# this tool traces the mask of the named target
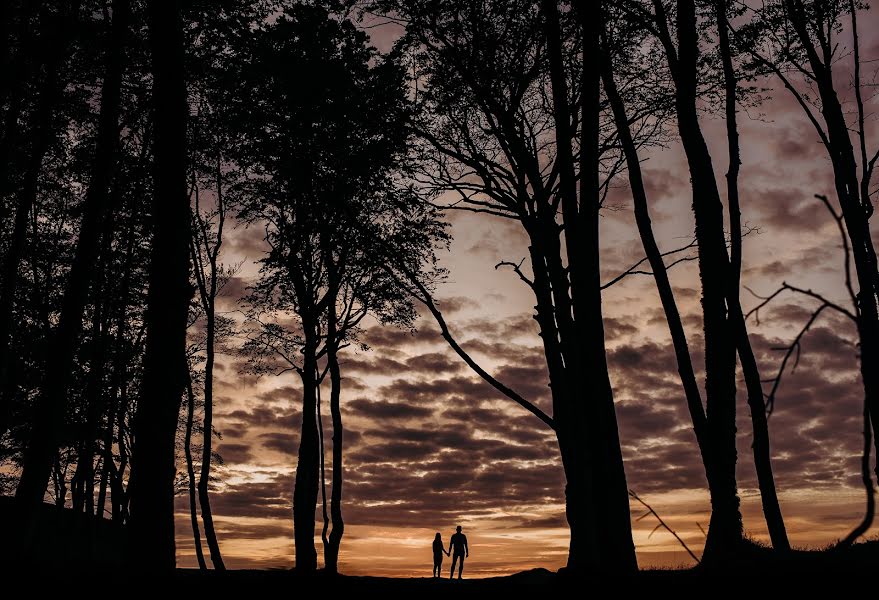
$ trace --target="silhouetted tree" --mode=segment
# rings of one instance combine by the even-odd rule
[[[188,489],[190,516],[195,551],[199,568],[203,570],[207,568],[201,543],[200,528],[198,522],[196,484],[191,444],[194,421],[194,415],[196,400],[188,363],[187,365],[187,400],[186,407],[187,413],[185,422],[184,449],[187,472]]]
[[[700,67],[694,75],[696,94],[704,94],[712,88],[711,69],[721,73],[724,98],[730,166],[727,178],[727,193],[730,215],[730,235],[729,278],[727,289],[726,312],[733,337],[719,336],[720,343],[734,343],[740,357],[747,388],[754,435],[753,449],[764,512],[774,547],[781,551],[790,549],[778,501],[770,462],[769,435],[759,371],[749,340],[739,300],[743,227],[741,223],[738,194],[739,153],[736,104],[739,100],[738,77],[733,66],[733,56],[728,37],[728,8],[725,2],[714,2],[713,11],[702,17],[709,23],[714,22],[718,32],[717,55],[722,65],[706,69],[707,59],[701,59]],[[717,430],[708,430],[708,420],[692,371],[684,330],[674,324],[679,320],[670,287],[659,281],[665,277],[653,268],[671,330],[680,372],[688,401],[688,406],[710,485],[716,465],[710,450]],[[657,38],[665,54],[672,84],[677,92],[681,78],[681,62],[667,22],[663,5],[653,2],[654,13],[641,6],[629,4],[623,14],[648,15],[646,31]],[[644,211],[638,218],[640,200],[646,202],[646,193],[642,193],[640,168],[633,165],[632,160],[637,158],[636,147],[624,148],[629,156],[630,181],[636,201],[636,218],[646,248],[650,246],[649,219]],[[692,126],[683,132],[692,142],[697,137]],[[690,152],[697,152],[701,145],[690,143]],[[618,127],[626,127],[617,115]],[[648,250],[648,256],[652,254],[656,260],[655,250]],[[664,93],[659,93],[658,100],[664,99]]]
[[[8,425],[11,397],[9,386],[10,357],[9,352],[14,317],[13,310],[19,279],[19,272],[27,238],[28,219],[37,196],[39,179],[44,159],[54,137],[54,115],[63,87],[61,72],[79,14],[79,2],[64,2],[54,10],[36,11],[37,3],[21,14],[21,43],[14,60],[13,77],[10,101],[6,111],[2,143],[0,150],[0,190],[4,195],[10,190],[15,190],[14,225],[3,259],[2,286],[0,290],[0,434],[5,433]],[[37,101],[32,117],[32,123],[26,135],[18,130],[24,97],[27,93],[25,86],[33,48],[31,19],[34,12],[39,12],[41,28],[35,45],[41,49],[38,63],[41,74],[37,88]],[[10,166],[14,152],[22,150],[20,145],[25,137],[30,138],[18,187],[10,185]]]
[[[834,186],[840,209],[839,221],[850,244],[851,258],[854,265],[854,279],[847,279],[848,290],[855,295],[855,312],[860,352],[860,368],[865,397],[865,411],[869,416],[874,435],[879,425],[879,373],[876,368],[879,354],[879,274],[874,243],[870,231],[870,221],[874,211],[872,200],[872,178],[879,153],[869,148],[864,92],[871,86],[862,74],[863,64],[860,52],[858,13],[866,7],[865,3],[849,0],[820,2],[808,0],[777,0],[763,5],[751,27],[743,27],[739,33],[745,38],[756,37],[762,45],[750,54],[759,70],[772,72],[792,95],[814,128],[830,159],[834,177]],[[852,115],[845,107],[838,75],[841,71],[851,77],[855,109]],[[852,36],[850,53],[841,55],[839,38],[846,24]],[[872,435],[873,442],[879,449],[879,437]]]
[[[175,460],[175,441],[180,403],[185,387],[185,346],[187,311],[192,291],[189,284],[190,213],[186,186],[187,168],[186,137],[187,115],[186,90],[183,71],[184,54],[179,2],[151,0],[147,6],[152,58],[154,137],[153,239],[150,267],[143,383],[134,426],[134,458],[130,495],[130,528],[132,540],[132,566],[143,569],[168,570],[176,566],[173,511]]]
[[[16,494],[19,500],[29,503],[41,503],[62,434],[70,377],[74,364],[88,291],[94,276],[95,266],[110,201],[110,187],[114,176],[118,143],[122,77],[129,20],[128,0],[115,0],[113,4],[111,32],[106,52],[106,69],[102,89],[100,117],[88,192],[84,200],[76,251],[67,279],[59,322],[53,337],[53,358],[47,364],[44,386],[37,402],[29,442],[24,458],[22,474]],[[85,459],[91,464],[93,452],[90,438]],[[94,479],[89,468],[83,476]],[[98,398],[90,398],[91,402],[98,403]],[[103,369],[95,364],[96,371]]]
[[[754,454],[764,511],[775,549],[782,551],[789,548],[771,469],[768,428],[758,367],[751,348],[739,299],[742,235],[738,194],[739,146],[736,120],[737,84],[728,37],[729,10],[726,4],[713,3],[703,14],[693,1],[683,0],[673,3],[656,0],[649,3],[627,2],[622,5],[627,13],[634,16],[660,42],[673,86],[677,129],[687,158],[693,192],[693,210],[696,222],[702,299],[706,371],[705,433],[700,442],[708,446],[702,449],[712,502],[712,516],[706,548],[707,556],[720,556],[738,551],[742,547],[743,533],[735,472],[736,461],[735,376],[737,353],[740,358],[746,383],[754,433]],[[699,119],[698,102],[712,85],[712,70],[719,71],[724,92],[730,169],[726,180],[731,228],[731,257],[727,250],[724,231],[724,210],[711,156]],[[715,68],[703,58],[702,22],[714,24],[718,31],[720,66]],[[699,408],[691,401],[689,406],[699,422]]]
[[[384,58],[366,44],[366,36],[349,20],[313,6],[291,5],[273,24],[263,26],[254,36],[252,53],[240,76],[248,97],[239,96],[234,122],[238,128],[231,155],[240,179],[233,188],[242,218],[251,223],[264,223],[269,252],[262,260],[261,274],[249,297],[252,330],[246,348],[256,369],[269,372],[297,371],[303,386],[302,422],[293,503],[297,569],[307,573],[317,567],[314,539],[321,456],[317,418],[317,390],[327,371],[330,376],[330,408],[333,426],[332,531],[324,534],[326,570],[336,572],[344,522],[342,517],[343,429],[340,404],[342,379],[337,353],[356,342],[361,323],[368,316],[390,324],[410,327],[415,314],[409,300],[384,269],[378,248],[391,247],[411,230],[406,243],[433,246],[436,231],[431,228],[433,210],[407,189],[402,170],[410,142],[405,125],[409,115],[404,79],[396,53]]]
[[[190,245],[196,285],[200,307],[205,319],[205,361],[203,377],[203,433],[201,465],[198,484],[199,501],[212,563],[216,569],[225,570],[214,527],[209,497],[210,469],[212,452],[213,422],[213,383],[218,324],[216,310],[217,297],[236,270],[225,268],[219,261],[226,218],[226,202],[223,187],[222,164],[221,156],[218,152],[213,167],[214,207],[206,211],[202,206],[199,185],[196,175],[193,186],[192,233]]]
[[[608,128],[602,125],[596,66],[579,58],[584,47],[597,41],[593,29],[585,37],[571,10],[557,11],[554,3],[505,1],[484,3],[376,2],[386,15],[406,25],[421,115],[414,128],[424,144],[423,184],[437,192],[450,192],[459,200],[451,207],[520,221],[529,239],[530,277],[510,262],[535,295],[537,320],[547,362],[553,406],[553,418],[566,477],[566,512],[572,535],[568,565],[574,573],[593,568],[623,572],[636,569],[625,479],[605,355],[598,264],[598,214],[609,183],[622,163],[607,139]],[[529,403],[515,393],[507,395],[527,407]],[[476,370],[491,383],[483,369]]]
[[[724,108],[727,133],[729,169],[726,175],[727,183],[727,198],[730,228],[730,276],[728,296],[728,309],[735,333],[736,345],[745,382],[752,423],[753,439],[752,448],[763,510],[773,547],[776,551],[785,552],[791,550],[779,502],[771,464],[770,438],[760,371],[750,341],[740,299],[743,229],[739,197],[739,177],[741,161],[737,117],[737,104],[740,96],[738,82],[739,76],[733,64],[733,51],[730,41],[729,19],[742,13],[739,9],[731,10],[730,5],[726,0],[715,0],[715,21],[718,32],[718,50],[722,65],[724,92]]]

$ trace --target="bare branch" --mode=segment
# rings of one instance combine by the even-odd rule
[[[508,261],[501,261],[495,265],[495,270],[498,270],[500,267],[505,266],[511,267],[521,280],[527,284],[530,288],[534,289],[534,284],[531,280],[527,278],[521,270],[521,267],[525,260],[524,257],[519,263],[515,263]]]
[[[857,323],[858,317],[854,313],[842,306],[829,300],[822,295],[810,289],[803,289],[783,282],[782,286],[777,290],[768,296],[761,296],[746,286],[745,287],[751,294],[763,301],[747,313],[744,318],[749,318],[752,314],[756,315],[756,322],[759,326],[759,310],[765,307],[784,291],[789,291],[810,297],[820,301],[824,308],[830,308],[842,314]]]
[[[775,348],[779,350],[786,350],[777,374],[773,379],[765,381],[772,381],[772,387],[770,392],[766,397],[766,408],[767,416],[770,416],[774,410],[774,404],[775,398],[788,362],[791,357],[795,355],[794,363],[791,371],[795,370],[798,364],[801,350],[801,341],[803,336],[807,333],[818,317],[830,304],[824,303],[817,308],[789,346],[786,348]]]
[[[630,497],[638,502],[646,508],[649,511],[636,520],[640,520],[649,515],[653,516],[657,519],[658,524],[651,533],[651,535],[660,528],[665,528],[681,545],[694,560],[696,563],[700,563],[700,560],[687,545],[681,537],[668,525],[665,522],[656,511],[633,491],[630,489],[628,493]]]
[[[453,350],[461,357],[464,362],[484,380],[497,390],[530,412],[555,431],[555,425],[553,419],[534,404],[525,399],[513,390],[500,382],[487,372],[460,346],[451,334],[443,315],[434,302],[431,294],[423,282],[403,265],[397,265],[404,275],[407,281],[414,289],[410,289],[412,295],[430,311],[440,328],[442,336]],[[389,274],[402,284],[398,275],[388,266]]]
[[[602,290],[606,289],[617,283],[626,277],[632,275],[653,275],[652,271],[639,270],[639,267],[649,259],[645,256],[636,263],[606,283],[601,285]],[[661,254],[662,257],[678,254],[696,246],[696,240],[694,237],[687,245]],[[665,268],[668,269],[682,262],[695,260],[697,257],[690,256],[677,259]]]

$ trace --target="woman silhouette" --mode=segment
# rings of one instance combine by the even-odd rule
[[[444,545],[440,533],[437,531],[433,544],[433,557],[434,561],[433,570],[433,577],[440,577],[443,558],[443,554],[449,557],[449,552],[444,549]]]

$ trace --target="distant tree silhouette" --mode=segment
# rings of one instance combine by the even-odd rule
[[[332,530],[323,534],[326,570],[336,572],[344,522],[342,517],[343,429],[340,404],[342,380],[338,352],[357,342],[361,323],[367,316],[388,324],[410,328],[415,315],[410,301],[382,266],[382,251],[388,248],[414,257],[413,248],[431,249],[442,227],[434,225],[432,209],[406,188],[404,168],[409,142],[405,125],[409,115],[402,72],[395,53],[384,58],[366,44],[366,36],[348,20],[315,6],[290,6],[274,23],[262,26],[251,41],[253,45],[237,84],[245,86],[247,95],[238,94],[231,122],[237,127],[230,155],[239,180],[231,189],[243,220],[264,226],[270,251],[262,260],[261,276],[249,294],[251,329],[245,349],[258,372],[297,372],[303,385],[302,420],[293,504],[297,570],[308,573],[318,566],[314,544],[315,514],[320,483],[320,433],[317,420],[317,388],[329,373],[333,444],[331,511]]]
[[[154,149],[153,238],[150,267],[143,383],[134,424],[134,457],[130,495],[130,525],[133,567],[160,571],[173,569],[176,564],[173,511],[175,460],[175,435],[181,398],[185,388],[184,366],[187,310],[192,291],[189,284],[190,213],[186,187],[187,162],[186,147],[187,103],[183,69],[183,45],[179,2],[151,0],[147,6],[154,81],[152,94],[155,135]]]
[[[193,268],[200,306],[205,322],[205,362],[203,378],[203,433],[201,465],[198,486],[199,501],[212,563],[217,570],[225,570],[214,527],[209,497],[210,469],[212,453],[213,423],[213,383],[218,324],[216,310],[217,297],[238,267],[226,268],[219,261],[226,218],[226,201],[223,188],[222,157],[218,152],[213,166],[214,206],[206,211],[202,206],[197,176],[193,177],[192,235],[190,245]],[[196,135],[195,144],[200,141]]]

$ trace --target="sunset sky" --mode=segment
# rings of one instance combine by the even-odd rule
[[[446,543],[459,523],[472,545],[465,576],[490,576],[536,567],[558,569],[566,559],[568,535],[564,520],[563,478],[554,435],[537,419],[487,386],[449,349],[429,315],[419,321],[417,334],[371,325],[365,334],[370,352],[348,351],[343,364],[343,413],[346,424],[344,511],[346,526],[339,570],[351,575],[428,576],[434,532],[441,532]],[[783,382],[770,423],[775,476],[791,542],[798,547],[824,546],[843,536],[861,519],[864,493],[860,481],[862,396],[852,324],[827,310],[803,340],[801,363]],[[651,277],[633,276],[606,290],[603,297],[608,354],[629,486],[654,507],[694,550],[701,551],[709,516],[707,485],[686,407],[664,316]],[[833,195],[831,168],[815,132],[791,97],[775,82],[766,83],[773,88],[765,105],[741,114],[743,221],[758,230],[745,238],[743,285],[764,296],[785,282],[816,290],[844,304],[842,254],[837,227],[814,193]],[[233,568],[291,567],[293,563],[291,500],[299,429],[300,382],[296,374],[256,377],[242,371],[243,359],[230,354],[219,357],[215,425],[223,435],[216,447],[226,464],[218,469],[212,504],[226,565]],[[436,291],[456,339],[500,380],[550,412],[547,378],[529,290],[512,272],[493,268],[500,260],[520,261],[528,252],[521,225],[489,216],[456,212],[449,214],[454,242],[442,261],[450,276]],[[645,173],[657,237],[664,251],[687,244],[693,233],[689,179],[681,148],[675,142],[646,156]],[[772,348],[788,345],[817,303],[786,294],[749,324],[763,379],[774,377],[783,353]],[[608,280],[643,257],[624,176],[618,179],[601,222],[603,280]],[[750,450],[750,420],[742,383],[739,387],[739,480],[746,530],[754,539],[768,541]],[[246,261],[220,307],[232,314],[262,255],[262,230],[237,228],[228,233],[224,262]],[[670,270],[696,367],[702,369],[702,344],[697,263],[688,261]],[[633,524],[640,567],[688,565],[689,556],[665,530],[649,535],[657,523],[650,517]],[[195,565],[186,497],[178,497],[178,560],[182,567]],[[723,121],[708,114],[704,118],[719,179],[728,168]],[[861,14],[863,60],[879,59],[879,18],[875,10]],[[398,33],[392,26],[369,30],[377,47],[384,50]],[[879,126],[872,119],[872,139],[879,144]],[[746,309],[757,300],[743,289]],[[326,418],[328,452],[332,433]],[[633,519],[644,511],[633,504]]]

